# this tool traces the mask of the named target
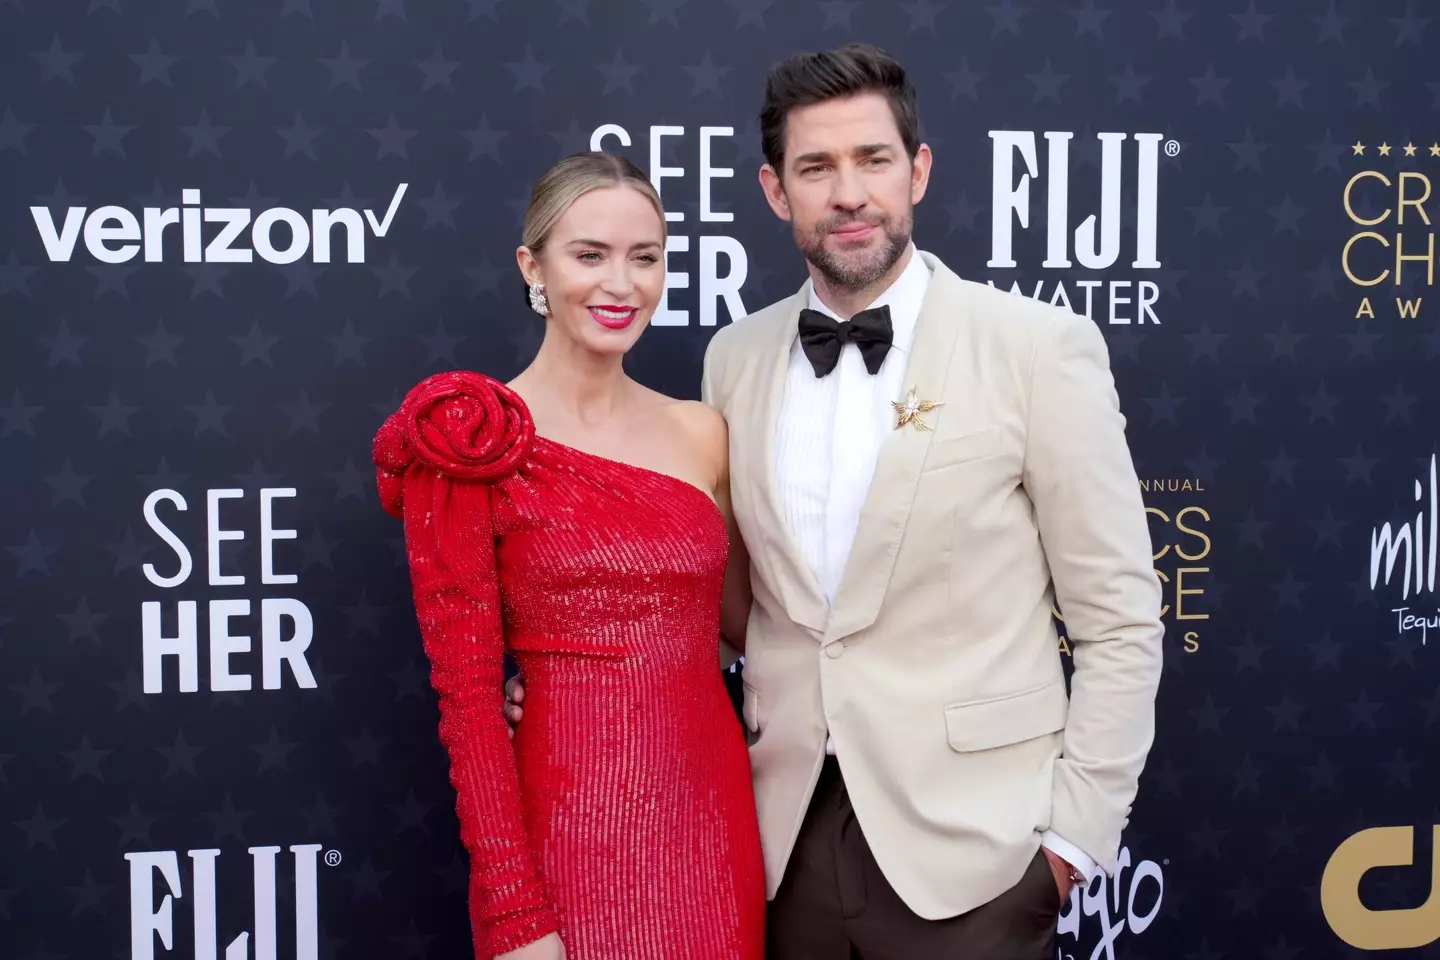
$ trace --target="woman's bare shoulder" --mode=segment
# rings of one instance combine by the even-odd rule
[[[663,413],[673,426],[680,440],[714,466],[717,479],[727,476],[728,446],[728,429],[725,419],[717,409],[700,401],[679,399],[651,391],[659,412]]]
[[[726,421],[718,410],[700,401],[680,400],[675,402],[674,414],[680,421],[684,429],[698,440],[709,445],[724,444],[728,433]]]
[[[700,437],[711,436],[717,432],[723,433],[726,427],[723,415],[715,408],[701,401],[680,399],[646,387],[643,394],[645,403],[656,412],[674,420],[679,427]]]

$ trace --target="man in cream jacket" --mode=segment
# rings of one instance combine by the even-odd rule
[[[719,330],[706,353],[703,395],[730,423],[732,505],[749,559],[752,601],[745,640],[744,707],[768,879],[770,956],[780,960],[875,958],[1053,959],[1057,913],[1075,881],[1112,870],[1153,735],[1153,709],[1161,668],[1161,597],[1144,510],[1102,336],[1090,319],[963,279],[912,243],[913,207],[926,192],[932,153],[919,139],[914,93],[894,59],[869,46],[794,57],[771,71],[760,125],[767,159],[760,178],[772,210],[790,224],[811,276],[797,294]],[[1073,648],[1074,674],[1067,693],[1051,607],[1058,604]]]

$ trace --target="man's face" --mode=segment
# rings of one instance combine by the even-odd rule
[[[792,110],[787,118],[783,177],[767,164],[761,171],[761,181],[774,213],[791,223],[798,249],[834,288],[860,291],[883,277],[905,252],[913,229],[913,205],[924,196],[930,165],[930,149],[922,145],[913,163],[907,156],[893,113],[885,96],[869,93]]]

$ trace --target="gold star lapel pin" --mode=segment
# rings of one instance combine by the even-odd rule
[[[943,401],[920,400],[916,390],[913,386],[909,391],[904,402],[892,401],[892,405],[897,413],[897,421],[895,426],[897,430],[908,424],[913,424],[919,431],[927,431],[932,428],[921,418],[920,414],[929,412],[939,406],[943,405]]]

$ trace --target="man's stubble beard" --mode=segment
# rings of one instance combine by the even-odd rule
[[[818,270],[832,289],[849,292],[863,291],[884,277],[903,255],[910,242],[913,229],[913,206],[896,224],[888,216],[878,222],[855,216],[835,215],[822,219],[811,231],[803,232],[797,228],[793,231],[796,244],[805,259]],[[857,220],[878,227],[885,237],[882,245],[864,260],[856,262],[825,248],[825,239],[836,229]]]

